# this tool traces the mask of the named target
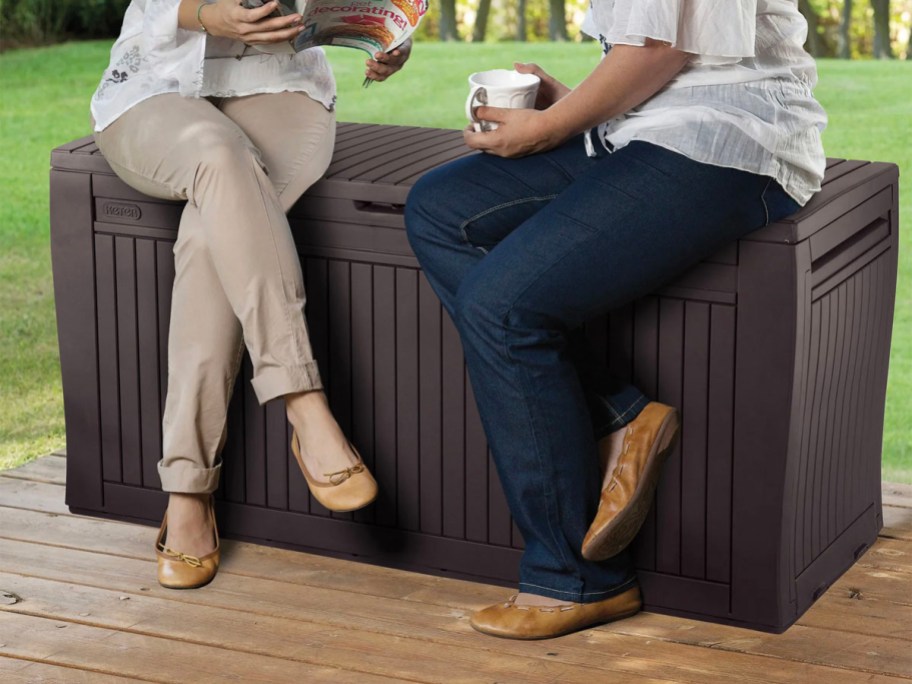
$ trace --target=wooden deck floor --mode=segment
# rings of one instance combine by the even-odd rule
[[[617,623],[550,641],[522,643],[476,635],[467,622],[472,611],[506,596],[502,588],[398,571],[226,540],[221,571],[213,583],[201,590],[178,592],[157,585],[152,547],[155,531],[143,526],[71,515],[63,504],[64,456],[50,455],[17,470],[0,472],[0,682],[87,682],[103,684],[128,681],[185,682],[437,682],[544,683],[659,682],[726,683],[730,682],[873,683],[912,682],[912,486],[884,484],[885,526],[878,543],[783,636],[646,613]]]

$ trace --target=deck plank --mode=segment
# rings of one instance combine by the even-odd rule
[[[780,635],[749,631],[737,628],[694,621],[682,626],[680,619],[657,614],[649,623],[622,621],[610,627],[615,631],[633,636],[658,639],[740,653],[769,656],[773,658],[806,663],[826,664],[858,673],[887,674],[902,678],[912,678],[912,661],[909,641],[896,638],[836,631],[796,624]],[[597,643],[601,636],[597,629],[591,636]]]
[[[52,483],[61,485],[65,484],[65,458],[51,456],[37,459],[16,468],[2,471],[3,476],[12,478]]]
[[[5,684],[34,684],[41,682],[71,684],[128,684],[148,680],[115,676],[78,668],[60,666],[8,657],[0,656],[0,680]]]
[[[286,551],[270,547],[226,541],[233,553],[251,560],[234,567],[225,567],[222,571],[257,575],[257,569],[269,564],[267,575],[271,578],[308,583],[308,576],[329,577],[347,590],[356,591],[367,573],[372,582],[371,592],[381,592],[384,596],[425,600],[429,593],[437,595],[435,603],[452,606],[463,605],[468,595],[474,595],[473,608],[498,600],[503,597],[504,589],[470,582],[464,582],[319,556]],[[152,528],[120,522],[68,514],[55,525],[48,525],[46,520],[8,510],[11,523],[0,536],[21,539],[41,540],[66,545],[77,539],[82,547],[117,555],[129,555],[135,558],[147,558],[152,544]],[[0,506],[14,505],[17,510],[42,511],[57,514],[62,510],[58,500],[63,496],[63,487],[42,482],[4,481],[0,476]],[[883,537],[852,568],[857,571],[909,572],[912,561],[912,547],[897,539]]]
[[[186,604],[154,596],[128,595],[124,601],[120,592],[0,573],[0,585],[23,597],[22,603],[5,609],[14,613],[18,606],[26,606],[29,615],[182,641],[200,643],[241,652],[295,660],[303,658],[314,664],[333,667],[349,665],[363,670],[422,681],[471,681],[480,671],[500,682],[591,682],[593,676],[622,677],[629,682],[722,682],[731,681],[702,667],[669,664],[627,653],[622,662],[616,662],[611,653],[584,651],[587,662],[579,665],[572,656],[559,658],[545,656],[553,646],[527,646],[523,655],[501,648],[481,648],[488,640],[465,627],[462,638],[448,638],[445,632],[430,646],[427,632],[419,638],[405,635],[409,628],[404,622],[396,635],[385,625],[385,633],[367,631],[342,624],[334,626],[302,620],[251,613],[242,598],[236,608],[228,609]],[[770,679],[749,678],[744,681],[765,682]],[[421,659],[412,657],[420,651]]]
[[[18,508],[70,515],[69,511],[64,502],[64,486],[49,484],[45,482],[15,478],[0,474],[0,507]]]
[[[912,485],[899,483],[885,483],[883,487],[883,504],[897,507],[912,508]]]
[[[851,632],[864,635],[889,637],[912,641],[912,607],[868,597],[863,593],[857,593],[853,599],[847,596],[829,595],[822,597],[796,624],[824,629]],[[912,650],[912,642],[908,647]]]
[[[912,508],[888,506],[883,506],[883,515],[884,525],[879,536],[897,539],[903,539],[908,541],[912,541]]]
[[[392,652],[405,647],[408,654],[433,641],[432,653],[447,653],[444,670],[452,674],[460,669],[452,647],[456,644],[474,655],[471,667],[478,667],[492,649],[500,662],[551,660],[549,652],[559,652],[562,663],[587,668],[582,680],[565,671],[556,681],[589,681],[596,672],[616,677],[621,673],[632,682],[639,672],[676,681],[697,683],[728,682],[735,678],[748,682],[826,681],[836,683],[856,681],[853,674],[838,670],[747,655],[718,652],[708,661],[693,644],[665,643],[660,650],[646,640],[616,632],[593,650],[586,632],[545,644],[497,641],[475,634],[467,624],[468,613],[402,601],[362,598],[346,603],[345,595],[332,591],[302,592],[294,587],[276,588],[276,583],[263,580],[224,583],[224,588],[217,586],[218,580],[199,592],[172,592],[153,584],[136,588],[154,569],[153,562],[119,559],[112,567],[92,572],[99,561],[82,552],[70,552],[59,563],[72,569],[57,568],[38,545],[22,545],[25,550],[0,545],[0,557],[10,558],[20,574],[0,573],[0,587],[21,596],[29,611],[69,620],[86,621],[112,629],[135,629],[146,633],[163,634],[185,639],[184,626],[205,624],[216,643],[228,648],[252,648],[271,655],[285,655],[285,645],[289,639],[296,643],[303,623],[305,636],[322,624],[322,631],[344,631],[347,640],[361,642],[370,631],[390,635],[398,641]],[[658,616],[645,613],[631,619],[647,623]],[[59,575],[60,580],[43,580],[33,577],[37,574]],[[27,552],[37,546],[39,551],[30,559]],[[485,666],[483,672],[494,674],[493,668]]]
[[[121,676],[161,682],[201,656],[206,665],[199,681],[215,681],[229,662],[245,681],[298,681],[491,681],[506,682],[643,681],[719,684],[735,679],[750,682],[874,682],[881,684],[912,680],[912,596],[912,486],[884,483],[884,528],[876,544],[785,634],[775,635],[650,613],[544,643],[495,640],[476,634],[467,623],[472,610],[505,597],[502,588],[225,540],[221,573],[211,585],[196,592],[171,592],[156,584],[151,527],[70,514],[64,504],[65,457],[57,454],[0,474],[0,587],[28,599],[0,610],[0,680],[11,681],[119,682]],[[154,665],[172,647],[176,655],[164,670]]]
[[[912,582],[912,545],[904,540],[885,538],[879,538],[875,545],[866,551],[856,564],[866,567],[885,569],[897,572],[904,572],[910,574],[910,582]]]
[[[391,679],[346,668],[340,669],[315,666],[301,660],[287,660],[145,635],[111,630],[52,619],[0,611],[0,641],[6,644],[0,651],[0,655],[39,660],[56,665],[90,668],[102,673],[129,676],[157,681],[223,682],[227,679],[244,682],[309,681],[325,681],[331,676],[333,681],[355,684],[389,684]],[[299,646],[303,651],[313,645],[304,643]]]
[[[474,609],[503,598],[504,589],[487,585],[424,575],[240,542],[224,540],[225,558],[219,574],[276,580],[314,588],[421,602],[456,609]],[[27,510],[5,509],[4,518],[8,523],[0,533],[0,537],[53,545],[75,547],[98,553],[147,561],[152,559],[151,549],[155,532],[152,528],[114,521],[77,516],[60,516]],[[907,570],[900,561],[910,557],[895,540],[881,539],[851,570],[832,587],[826,596],[847,597],[864,589],[865,595],[887,602],[896,601],[900,606],[909,604],[902,579]],[[155,581],[150,574],[148,582]]]
[[[887,601],[900,605],[907,606],[912,605],[912,594],[910,594],[910,576],[906,573],[895,572],[884,569],[865,567],[857,563],[849,569],[826,593],[837,592],[842,596],[850,596],[859,593],[870,598]]]

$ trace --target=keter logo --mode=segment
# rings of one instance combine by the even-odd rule
[[[139,220],[142,215],[140,207],[134,204],[111,202],[105,202],[102,206],[102,212],[105,216],[115,218],[135,220]]]

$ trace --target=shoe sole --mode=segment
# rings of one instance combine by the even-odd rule
[[[543,640],[555,638],[603,625],[631,617],[641,612],[642,608],[638,608],[601,619],[585,625],[576,626],[553,633],[542,635],[516,636],[505,634],[498,634],[480,629],[472,625],[473,628],[480,633],[498,638],[513,640],[532,641]]]
[[[214,579],[216,575],[212,575],[214,576],[204,582],[193,585],[185,586],[175,586],[166,584],[159,581],[160,586],[172,590],[185,590],[196,589],[204,587],[211,583]]]
[[[617,555],[633,542],[647,516],[654,496],[663,463],[679,441],[680,429],[680,420],[677,411],[671,411],[660,426],[653,448],[648,458],[642,476],[624,514],[611,520],[586,543],[582,547],[582,557],[592,561],[602,561]]]

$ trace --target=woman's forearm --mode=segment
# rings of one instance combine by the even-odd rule
[[[200,8],[200,4],[201,0],[182,0],[178,9],[178,26],[183,29],[197,31],[201,29],[200,22],[197,17],[197,13]],[[200,17],[203,21],[205,26],[205,15],[208,10],[204,5],[200,13]]]
[[[178,10],[178,24],[180,28],[199,31],[203,25],[210,35],[230,38],[250,44],[267,43],[277,43],[294,39],[304,28],[301,22],[301,14],[295,13],[269,18],[276,10],[277,2],[271,0],[259,7],[252,9],[247,9],[241,6],[239,0],[181,0]]]
[[[626,112],[647,100],[671,81],[689,61],[691,55],[655,41],[648,41],[645,46],[616,45],[583,82],[544,112],[549,120],[549,125],[555,127],[561,138],[566,139]]]

